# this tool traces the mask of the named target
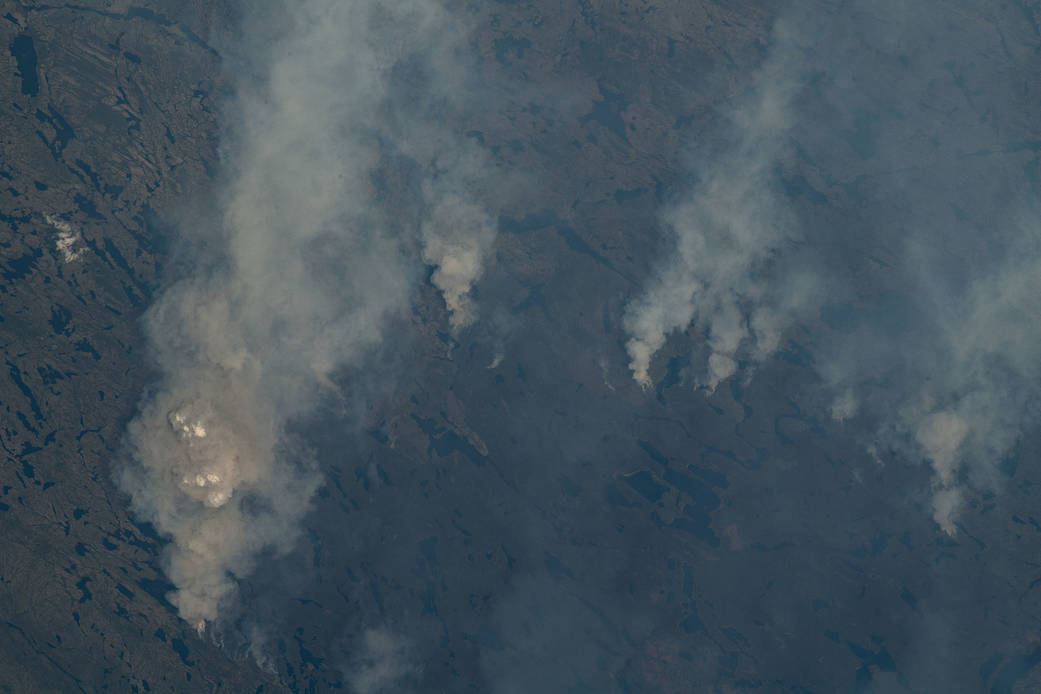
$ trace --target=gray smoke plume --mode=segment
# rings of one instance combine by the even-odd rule
[[[473,302],[470,295],[472,286],[481,276],[484,264],[495,236],[494,222],[483,209],[452,192],[438,192],[434,186],[427,186],[425,191],[430,199],[431,211],[422,228],[423,258],[426,263],[435,267],[431,282],[441,291],[448,310],[450,323],[453,329],[457,330],[471,323],[475,317]]]
[[[890,305],[891,299],[862,298],[841,306],[845,316],[838,335],[829,335],[816,350],[829,392],[839,394],[833,417],[871,424],[876,442],[909,459],[924,458],[933,466],[933,518],[947,533],[955,533],[958,512],[964,501],[966,486],[993,489],[998,481],[996,465],[1013,453],[1016,441],[1027,427],[1036,426],[1041,392],[1041,348],[1036,327],[1041,316],[1041,236],[1036,223],[1016,221],[1011,214],[993,210],[996,227],[972,242],[979,253],[956,260],[945,245],[950,227],[922,233],[929,244],[907,254],[910,262],[886,282],[900,287],[901,305]],[[955,268],[966,260],[977,266],[963,276]],[[837,310],[826,303],[824,312]]]
[[[224,110],[225,158],[219,196],[220,216],[184,230],[194,268],[162,294],[147,316],[147,334],[163,378],[127,432],[132,461],[120,474],[136,513],[170,539],[163,561],[176,590],[170,598],[183,618],[201,628],[219,616],[234,594],[236,580],[249,575],[262,551],[284,552],[291,547],[322,475],[304,446],[287,435],[287,423],[306,414],[325,393],[335,393],[336,371],[374,357],[391,318],[405,311],[421,274],[419,255],[436,267],[434,282],[443,290],[455,326],[467,320],[467,297],[492,240],[491,225],[467,182],[476,176],[479,159],[460,160],[458,138],[430,114],[429,104],[445,102],[458,87],[461,22],[432,0],[308,0],[290,5],[263,3],[249,9],[243,30],[228,49],[240,57],[228,73],[236,93]],[[407,185],[381,185],[374,171],[401,156],[413,158],[415,195]]]
[[[736,371],[739,351],[747,351],[763,359],[776,349],[783,323],[768,293],[768,266],[774,255],[796,240],[798,231],[786,207],[777,200],[768,182],[783,147],[792,116],[790,104],[795,86],[792,35],[784,25],[777,26],[774,38],[778,45],[735,110],[726,148],[698,164],[699,182],[693,195],[666,211],[664,222],[675,238],[675,250],[642,294],[628,305],[624,323],[630,338],[626,346],[634,379],[645,388],[651,386],[650,361],[663,346],[668,334],[693,324],[706,333],[711,353],[702,383],[711,390]]]
[[[697,163],[691,193],[668,211],[664,219],[676,237],[676,251],[630,305],[626,320],[633,377],[647,387],[653,358],[670,332],[693,325],[705,336],[710,355],[699,383],[714,388],[742,364],[761,364],[771,353],[794,346],[806,353],[818,373],[833,418],[842,421],[874,451],[933,466],[933,519],[951,534],[968,490],[993,488],[998,480],[996,464],[1011,455],[1025,427],[1037,425],[1041,347],[1037,332],[1041,296],[1041,249],[1037,213],[1036,117],[1039,82],[1030,70],[998,67],[1019,53],[1025,60],[1032,38],[1013,9],[984,13],[971,3],[852,2],[835,4],[802,3],[791,12],[746,100],[739,103],[729,144],[721,154]]]

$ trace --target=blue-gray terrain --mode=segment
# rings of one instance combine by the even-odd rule
[[[3,99],[0,106],[0,515],[0,692],[570,692],[865,694],[1041,691],[1041,415],[1041,5],[1031,1],[643,2],[328,2],[116,0],[52,5],[0,0]],[[222,428],[262,466],[204,467],[197,479],[163,466]]]

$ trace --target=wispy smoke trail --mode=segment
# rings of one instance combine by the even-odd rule
[[[409,681],[415,679],[421,670],[410,652],[408,643],[386,630],[369,629],[364,632],[346,669],[347,678],[355,694],[402,694],[414,690]]]
[[[234,593],[236,580],[249,574],[262,551],[284,552],[291,546],[321,477],[304,446],[287,435],[286,424],[309,411],[340,368],[357,364],[379,346],[391,317],[406,310],[419,273],[419,244],[458,326],[468,318],[467,297],[492,240],[491,225],[464,182],[480,162],[446,171],[433,170],[430,163],[446,159],[442,151],[460,151],[455,136],[427,114],[427,106],[456,88],[458,21],[427,0],[375,1],[308,0],[285,7],[263,3],[252,9],[235,50],[243,56],[232,77],[237,94],[225,110],[225,178],[220,196],[221,218],[200,220],[198,230],[185,229],[185,237],[194,238],[195,269],[164,293],[149,313],[146,330],[163,378],[128,429],[131,458],[120,479],[137,512],[171,539],[163,561],[176,590],[170,597],[183,618],[201,627],[217,618]],[[374,171],[403,156],[413,156],[414,187],[381,185]],[[431,135],[417,145],[411,138]]]
[[[713,388],[736,371],[738,362],[758,363],[789,340],[809,354],[831,402],[831,413],[877,451],[933,466],[933,519],[952,534],[967,492],[996,484],[996,463],[1011,455],[1024,427],[1036,424],[1041,393],[1041,344],[1036,329],[1041,312],[1041,244],[1036,217],[1037,191],[1023,142],[1032,141],[1029,120],[1018,116],[1038,89],[1027,73],[998,67],[1007,40],[1000,32],[982,32],[975,8],[893,0],[881,3],[851,2],[838,7],[806,3],[791,32],[776,38],[749,100],[739,103],[732,139],[722,154],[696,163],[697,182],[687,200],[672,207],[665,219],[676,235],[676,251],[629,307],[626,322],[632,374],[645,387],[651,383],[651,362],[670,332],[692,325],[704,334],[710,354],[699,382]],[[1018,32],[1014,17],[987,17],[1008,32]]]

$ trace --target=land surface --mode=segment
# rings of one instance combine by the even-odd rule
[[[220,55],[204,38],[224,19],[207,2],[110,1],[71,6],[0,2],[0,44],[5,45],[0,131],[0,396],[0,687],[10,692],[318,692],[348,690],[366,630],[386,630],[403,644],[396,660],[405,680],[421,692],[1027,692],[1041,689],[1041,628],[1038,623],[1041,534],[1033,488],[1041,479],[1038,436],[1029,434],[1002,469],[1004,487],[974,496],[954,538],[939,532],[929,513],[929,467],[876,461],[857,438],[816,410],[808,389],[817,377],[794,343],[749,380],[735,379],[711,394],[692,388],[688,372],[704,342],[694,329],[675,336],[654,366],[657,388],[645,393],[629,378],[621,310],[666,247],[657,210],[687,185],[689,143],[717,132],[723,113],[764,56],[773,10],[757,3],[486,3],[475,7],[483,109],[454,124],[523,182],[500,220],[493,260],[477,296],[486,322],[453,338],[435,288],[418,290],[408,337],[387,351],[388,384],[360,414],[326,403],[298,427],[311,443],[325,479],[300,544],[288,557],[270,557],[242,587],[243,611],[268,625],[257,655],[198,634],[173,611],[158,558],[165,540],[133,518],[114,480],[125,426],[154,377],[141,330],[141,316],[163,284],[187,206],[218,172]],[[807,210],[848,209],[872,174],[870,134],[850,126],[850,149],[832,162],[805,164],[790,191]],[[1028,176],[1038,171],[1038,148],[1035,144],[998,153]],[[1026,2],[1016,7],[1024,44],[1034,41],[1041,10]],[[358,376],[346,373],[337,385],[349,392]]]

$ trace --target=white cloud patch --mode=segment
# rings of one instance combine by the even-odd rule
[[[85,250],[82,246],[82,236],[69,223],[57,217],[46,213],[45,218],[48,224],[58,232],[54,245],[65,263],[70,263],[79,259]]]

